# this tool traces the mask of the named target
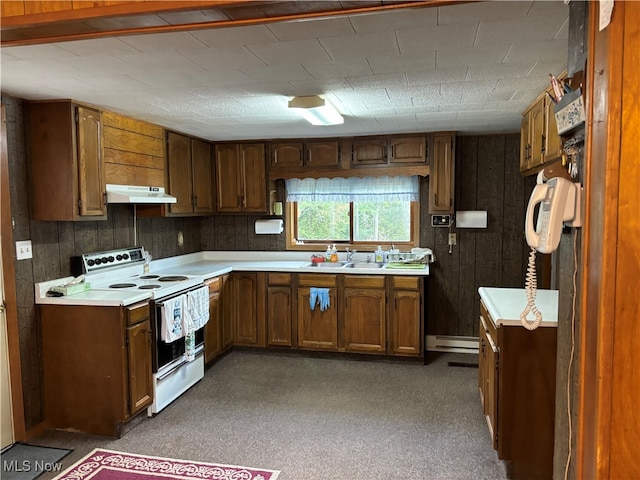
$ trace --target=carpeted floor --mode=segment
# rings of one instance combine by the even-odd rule
[[[235,351],[220,360],[207,371],[204,379],[154,418],[145,419],[119,440],[51,430],[31,443],[75,450],[64,459],[65,468],[98,447],[129,452],[182,459],[250,466],[281,471],[279,480],[353,479],[384,480],[505,480],[505,470],[492,447],[477,392],[477,369],[453,365],[473,363],[477,358],[462,354],[441,354],[428,365],[362,361],[243,351]],[[47,480],[54,475],[45,474],[40,479]]]

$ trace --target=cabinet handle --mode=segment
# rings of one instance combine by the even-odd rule
[[[103,203],[106,208],[107,205],[107,194],[105,191],[103,194]]]

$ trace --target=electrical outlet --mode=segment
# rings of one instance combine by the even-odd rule
[[[25,241],[16,241],[16,259],[19,260],[28,259],[32,258],[32,244],[30,240]]]
[[[455,233],[449,233],[448,236],[448,244],[449,246],[453,246],[457,244],[457,234]]]

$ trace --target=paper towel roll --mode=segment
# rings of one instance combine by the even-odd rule
[[[284,229],[284,224],[282,219],[268,219],[266,220],[257,220],[255,223],[255,234],[281,234]]]

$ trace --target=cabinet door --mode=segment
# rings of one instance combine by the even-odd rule
[[[107,210],[105,199],[106,190],[104,178],[104,171],[101,115],[99,111],[83,107],[76,107],[77,123],[77,152],[79,199],[79,215],[84,216],[105,216]]]
[[[322,142],[310,142],[306,144],[306,155],[305,164],[310,167],[321,166],[338,166],[340,156],[338,141],[326,141]]]
[[[243,200],[241,182],[241,163],[238,156],[238,148],[237,144],[219,144],[215,146],[215,169],[216,187],[217,203],[216,208],[218,212],[241,212]]]
[[[257,274],[234,274],[233,278],[236,301],[235,316],[235,327],[234,338],[235,344],[250,345],[256,345],[258,341],[257,312]]]
[[[530,115],[528,111],[523,116],[521,124],[521,131],[520,154],[520,170],[523,171],[527,170],[529,167],[529,161],[531,149],[530,139],[531,131]]]
[[[168,186],[168,192],[177,198],[177,202],[169,205],[169,212],[172,214],[180,214],[189,213],[193,212],[192,201],[191,181],[192,175],[191,150],[191,140],[189,137],[171,132],[167,132],[167,150]]]
[[[276,169],[298,167],[303,167],[303,142],[291,142],[289,143],[272,143],[270,147],[271,158],[270,156],[271,167]]]
[[[136,324],[128,327],[126,332],[128,349],[129,395],[129,414],[133,415],[152,403],[153,395],[152,370],[152,354],[150,321],[148,317],[145,321]]]
[[[492,321],[481,314],[479,330],[480,337],[479,368],[479,387],[483,410],[491,438],[493,442],[494,449],[497,449],[497,426],[498,419],[497,415],[498,409],[498,352],[497,345],[488,328],[487,323]]]
[[[205,327],[204,336],[205,334],[205,362],[208,363],[217,357],[222,353],[222,345],[221,332],[222,328],[221,323],[221,307],[220,300],[221,296],[220,291],[214,291],[209,293],[209,311],[210,317]]]
[[[268,208],[267,195],[267,183],[264,144],[242,144],[240,147],[241,161],[241,180],[243,196],[242,205],[242,212],[267,213]]]
[[[292,292],[290,286],[280,286],[269,286],[267,295],[268,309],[267,326],[268,344],[276,346],[292,346]]]
[[[545,125],[544,142],[545,148],[544,150],[543,163],[561,157],[563,152],[561,137],[557,134],[557,125],[554,110],[554,104],[547,98],[545,98]]]
[[[421,163],[423,164],[427,162],[426,147],[426,137],[422,136],[417,137],[391,138],[390,142],[391,152],[390,163]]]
[[[432,160],[429,178],[429,211],[432,213],[453,213],[454,205],[453,206],[454,183],[455,164],[453,156],[454,138],[452,134],[445,134],[443,135],[435,135],[433,139],[433,148],[434,152]]]
[[[544,116],[545,118],[544,98],[541,98],[533,107],[530,111],[530,136],[530,143],[531,147],[528,167],[532,168],[542,164],[545,145],[543,141],[545,124]]]
[[[422,351],[421,330],[422,317],[421,312],[421,296],[419,291],[399,290],[394,290],[392,293],[390,310],[392,337],[392,352],[394,355],[411,356],[420,356]]]
[[[330,304],[329,308],[324,311],[320,311],[320,306],[318,303],[312,311],[310,307],[310,287],[298,287],[298,346],[304,348],[328,350],[338,350],[337,303],[336,291],[334,287],[329,290]]]
[[[385,326],[385,289],[345,288],[344,293],[345,308],[344,313],[344,329],[345,350],[357,352],[373,352],[384,353],[386,349]]]
[[[367,139],[354,140],[353,145],[352,165],[365,165],[386,164],[388,156],[388,143],[386,138],[373,138]]]
[[[212,214],[214,211],[213,198],[214,181],[213,183],[213,166],[211,154],[211,146],[208,142],[192,138],[191,143],[192,160],[193,212],[201,214]]]
[[[232,278],[230,275],[224,275],[221,279],[220,289],[221,293],[220,305],[221,309],[221,333],[222,353],[234,345],[234,322],[235,295]]]

